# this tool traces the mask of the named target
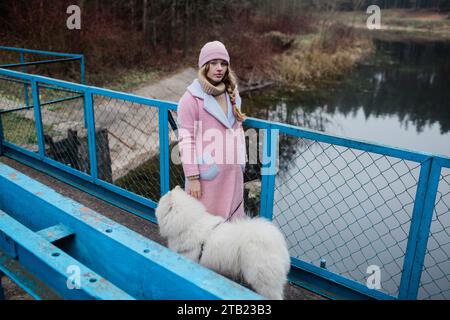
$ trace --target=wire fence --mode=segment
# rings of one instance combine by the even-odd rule
[[[258,130],[257,141],[261,152],[278,150],[278,172],[267,175],[263,175],[261,163],[247,164],[244,176],[245,188],[245,206],[248,216],[261,215],[272,218],[286,236],[291,256],[315,266],[324,260],[328,271],[365,286],[368,267],[374,265],[381,267],[381,287],[377,290],[391,297],[403,297],[406,288],[414,298],[413,281],[419,282],[418,299],[450,299],[449,233],[450,215],[450,159],[336,138],[286,125],[251,119],[245,122],[245,132]],[[0,112],[4,146],[12,148],[16,146],[50,159],[132,194],[157,202],[165,191],[185,182],[177,145],[176,118],[176,105],[156,100],[19,73],[10,72],[0,69]],[[404,275],[412,271],[411,258],[421,257],[420,246],[427,243],[423,256],[423,270],[418,277]],[[279,130],[277,146],[268,143],[266,133]],[[426,201],[433,201],[429,230],[426,226]],[[439,170],[439,182],[430,178],[436,165]],[[424,231],[429,237],[428,244],[421,235]],[[433,193],[431,185],[437,182],[437,191]],[[166,185],[165,173],[170,174]],[[160,117],[166,113],[168,121]],[[168,166],[163,165],[167,156]]]
[[[382,291],[397,297],[401,278],[403,259],[405,254],[420,168],[420,164],[373,153],[285,135],[279,138],[286,141],[284,145],[286,150],[296,150],[295,154],[280,154],[280,162],[288,164],[290,168],[281,168],[276,178],[274,215],[273,219],[283,231],[287,239],[291,255],[319,266],[321,260],[326,260],[326,269],[357,281],[365,285],[367,277],[367,268],[372,265],[380,266],[382,273]]]
[[[24,95],[24,91],[30,88],[30,82],[28,81],[5,76],[0,76],[0,109],[3,113],[2,117],[4,136],[4,138],[11,142],[31,151],[37,151],[37,139],[35,127],[34,111],[31,106],[28,108],[27,99],[32,100],[31,94],[26,96]]]
[[[450,214],[450,167],[442,169],[439,181],[439,185],[432,220],[422,276],[418,296],[419,299],[442,299],[446,300],[450,299]]]
[[[159,147],[159,128],[158,109],[154,107],[99,95],[95,95],[93,100],[95,119],[95,126],[97,134],[102,131],[102,141],[97,141],[97,150],[99,173],[100,178],[124,189],[153,200],[158,201],[160,194]]]

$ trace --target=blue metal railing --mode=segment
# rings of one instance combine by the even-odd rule
[[[36,50],[4,46],[0,46],[0,51],[4,51],[17,53],[19,56],[19,63],[13,63],[1,64],[0,68],[6,68],[21,67],[21,72],[27,73],[27,66],[42,65],[47,65],[53,63],[57,63],[73,61],[79,61],[80,69],[80,83],[85,84],[85,71],[84,54],[76,54],[64,53],[48,51]],[[39,57],[46,56],[54,57],[55,58],[42,60],[42,58],[38,60],[30,61],[27,62],[26,55],[35,55]],[[27,90],[25,87],[25,91]]]
[[[430,252],[427,247],[439,186],[450,182],[441,172],[450,168],[450,159],[446,157],[376,144],[332,135],[285,124],[250,118],[245,121],[245,126],[264,130],[263,160],[259,209],[260,215],[277,222],[285,233],[290,246],[292,260],[291,279],[305,287],[331,297],[390,299],[417,299],[420,287],[425,258]],[[125,93],[4,69],[0,69],[0,75],[8,79],[29,81],[31,85],[37,144],[35,149],[20,146],[7,140],[0,124],[1,149],[4,154],[34,165],[138,215],[155,222],[153,212],[148,210],[156,208],[158,199],[140,195],[99,177],[97,161],[101,152],[97,144],[96,125],[105,115],[107,109],[109,113],[128,114],[135,112],[141,124],[143,114],[153,126],[157,127],[157,140],[151,131],[144,132],[155,144],[159,144],[159,190],[161,195],[170,190],[170,138],[169,115],[178,108],[175,103],[147,98]],[[82,172],[53,159],[46,154],[39,90],[43,86],[51,86],[56,90],[69,90],[83,94],[82,118],[77,121],[86,123],[89,172]],[[327,269],[321,268],[306,260],[307,228],[315,224],[309,222],[307,215],[311,212],[311,221],[328,220],[314,227],[313,233],[318,234],[323,242],[349,230],[347,226],[337,227],[339,219],[350,217],[362,211],[362,201],[353,205],[349,199],[359,197],[375,208],[367,211],[366,217],[376,217],[378,222],[356,235],[345,243],[341,247],[351,252],[347,255],[338,250],[337,243],[324,254],[330,256],[337,255],[334,266],[327,258]],[[381,255],[390,254],[390,249],[400,251],[397,255],[391,255],[394,266],[390,280],[392,289],[386,290],[369,289],[360,279],[354,279],[356,272],[347,273],[344,262],[357,254],[363,256],[359,262],[352,260],[355,265],[362,265],[375,257],[382,261]],[[301,142],[300,155],[291,162],[300,167],[290,179],[285,180],[271,168],[268,159],[279,152],[279,141],[282,137]],[[406,236],[395,241],[389,249],[364,245],[357,241],[355,246],[349,242],[369,231],[374,231],[380,239],[392,232],[393,224],[381,222],[385,219],[399,219],[403,221],[394,220],[396,229],[408,229]],[[347,183],[346,171],[350,172],[350,180],[362,181],[363,174],[369,177],[366,182],[358,184],[357,189]],[[121,125],[127,124],[123,131],[139,129],[126,118],[122,118]],[[450,288],[444,280],[440,293],[447,298]],[[390,182],[386,179],[393,169],[398,178]],[[400,191],[392,186],[397,180],[404,184]],[[374,227],[381,225],[389,230],[382,234]],[[447,213],[450,201],[440,198]],[[116,138],[125,145],[130,141],[116,134]],[[285,192],[291,186],[303,194]],[[332,186],[327,195],[321,190],[322,186]],[[301,225],[289,234],[287,230],[295,224]],[[303,179],[301,175],[310,170],[313,174]],[[140,106],[156,113],[142,113]],[[117,126],[117,122],[108,122],[110,129]],[[291,197],[290,203],[282,204],[287,196]],[[395,205],[389,204],[392,199],[402,203]],[[444,279],[448,277],[450,271],[444,269]],[[377,179],[383,181],[381,187],[377,188]],[[324,252],[315,252],[314,248],[308,252],[320,255]],[[393,197],[385,197],[386,189]],[[367,248],[376,253],[366,254]],[[403,200],[407,195],[414,200]],[[352,222],[353,226],[358,227],[358,222]],[[318,186],[312,186],[316,178]],[[360,197],[360,193],[365,193],[364,199]],[[328,215],[336,211],[336,216]],[[317,247],[324,245],[318,241]],[[296,222],[301,217],[301,223]]]

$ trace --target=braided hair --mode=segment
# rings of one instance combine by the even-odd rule
[[[222,81],[225,84],[225,88],[230,97],[231,102],[232,106],[232,110],[236,120],[241,122],[246,119],[246,115],[239,110],[236,103],[236,98],[238,94],[237,83],[237,78],[233,70],[228,66],[227,70]],[[200,70],[200,71],[207,80],[209,80],[206,75],[209,70],[209,63],[205,63]]]

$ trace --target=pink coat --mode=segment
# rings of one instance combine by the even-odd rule
[[[195,79],[180,100],[178,106],[177,113],[179,148],[185,177],[200,174],[200,179],[202,195],[199,199],[210,213],[227,218],[231,215],[235,218],[245,216],[243,198],[243,172],[245,168],[245,138],[242,123],[236,120],[233,113],[229,96],[226,93],[228,104],[228,112],[226,116],[214,97],[204,92],[199,82]],[[241,98],[237,95],[236,104],[240,110]],[[189,182],[186,178],[186,189]]]

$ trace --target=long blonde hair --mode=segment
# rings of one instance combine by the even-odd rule
[[[231,101],[233,113],[237,121],[243,122],[246,118],[246,115],[240,111],[237,107],[236,102],[236,95],[238,94],[237,85],[237,78],[233,70],[232,70],[229,65],[222,81],[225,85],[225,89],[229,95]],[[211,81],[207,76],[209,69],[209,63],[205,63],[200,69],[199,71],[210,83]]]

